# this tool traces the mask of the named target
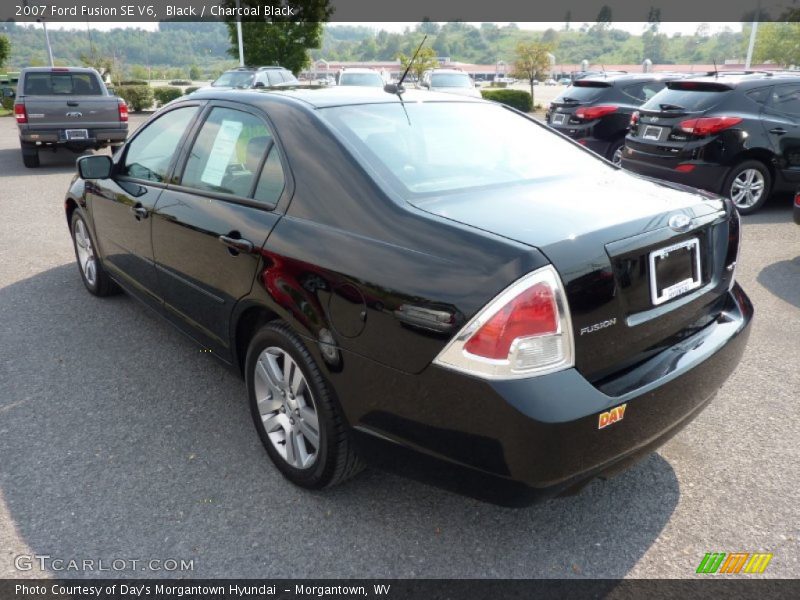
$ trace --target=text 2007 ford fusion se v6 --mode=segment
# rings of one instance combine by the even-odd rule
[[[628,174],[515,111],[483,100],[412,91],[399,95],[367,88],[272,91],[207,91],[168,105],[142,126],[115,157],[82,157],[65,205],[83,281],[91,293],[102,296],[124,288],[244,374],[256,429],[276,467],[293,483],[314,489],[337,483],[359,471],[364,441],[374,441],[516,489],[525,497],[545,497],[575,489],[593,477],[616,470],[657,447],[697,415],[737,365],[746,343],[754,308],[734,278],[740,238],[739,218],[730,201],[672,184],[658,184]]]

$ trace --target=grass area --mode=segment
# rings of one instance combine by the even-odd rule
[[[13,111],[5,109],[1,107],[0,108],[0,117],[9,116],[11,115]]]

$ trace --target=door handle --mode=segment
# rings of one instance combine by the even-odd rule
[[[131,209],[137,221],[147,218],[149,214],[149,211],[139,203],[138,203],[131,208]]]
[[[777,135],[783,135],[787,133],[786,129],[780,127],[776,127],[768,131],[771,133]]]
[[[238,253],[240,252],[245,253],[249,253],[253,251],[254,247],[253,243],[245,239],[235,238],[221,234],[218,239],[222,243]]]
[[[79,106],[79,103],[76,101],[68,101],[66,106],[75,107]]]

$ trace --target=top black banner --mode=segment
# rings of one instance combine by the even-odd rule
[[[35,22],[42,19],[59,22],[133,22],[241,20],[313,20],[304,18],[304,7],[328,4],[332,11],[329,20],[341,22],[413,22],[427,20],[436,22],[453,21],[481,22],[567,22],[578,23],[599,21],[622,22],[711,22],[800,21],[800,0],[645,0],[566,0],[559,2],[527,2],[520,0],[288,0],[279,1],[257,0],[154,0],[3,0],[0,4],[0,21],[13,20],[19,22]]]

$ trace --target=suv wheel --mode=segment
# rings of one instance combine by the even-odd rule
[[[36,168],[40,166],[38,150],[35,144],[22,143],[21,149],[24,166],[28,168]]]
[[[621,166],[621,165],[625,143],[623,139],[616,142],[612,144],[608,152],[608,160],[617,166]]]
[[[358,473],[363,467],[352,438],[352,434],[332,389],[323,376],[313,358],[296,334],[284,323],[274,322],[261,328],[254,336],[249,346],[245,366],[249,404],[256,429],[271,460],[286,478],[301,487],[317,489],[334,485]]]
[[[769,196],[771,188],[771,175],[763,163],[755,160],[749,160],[741,163],[732,169],[726,180],[724,187],[725,193],[733,202],[740,214],[751,214],[760,208]]]

